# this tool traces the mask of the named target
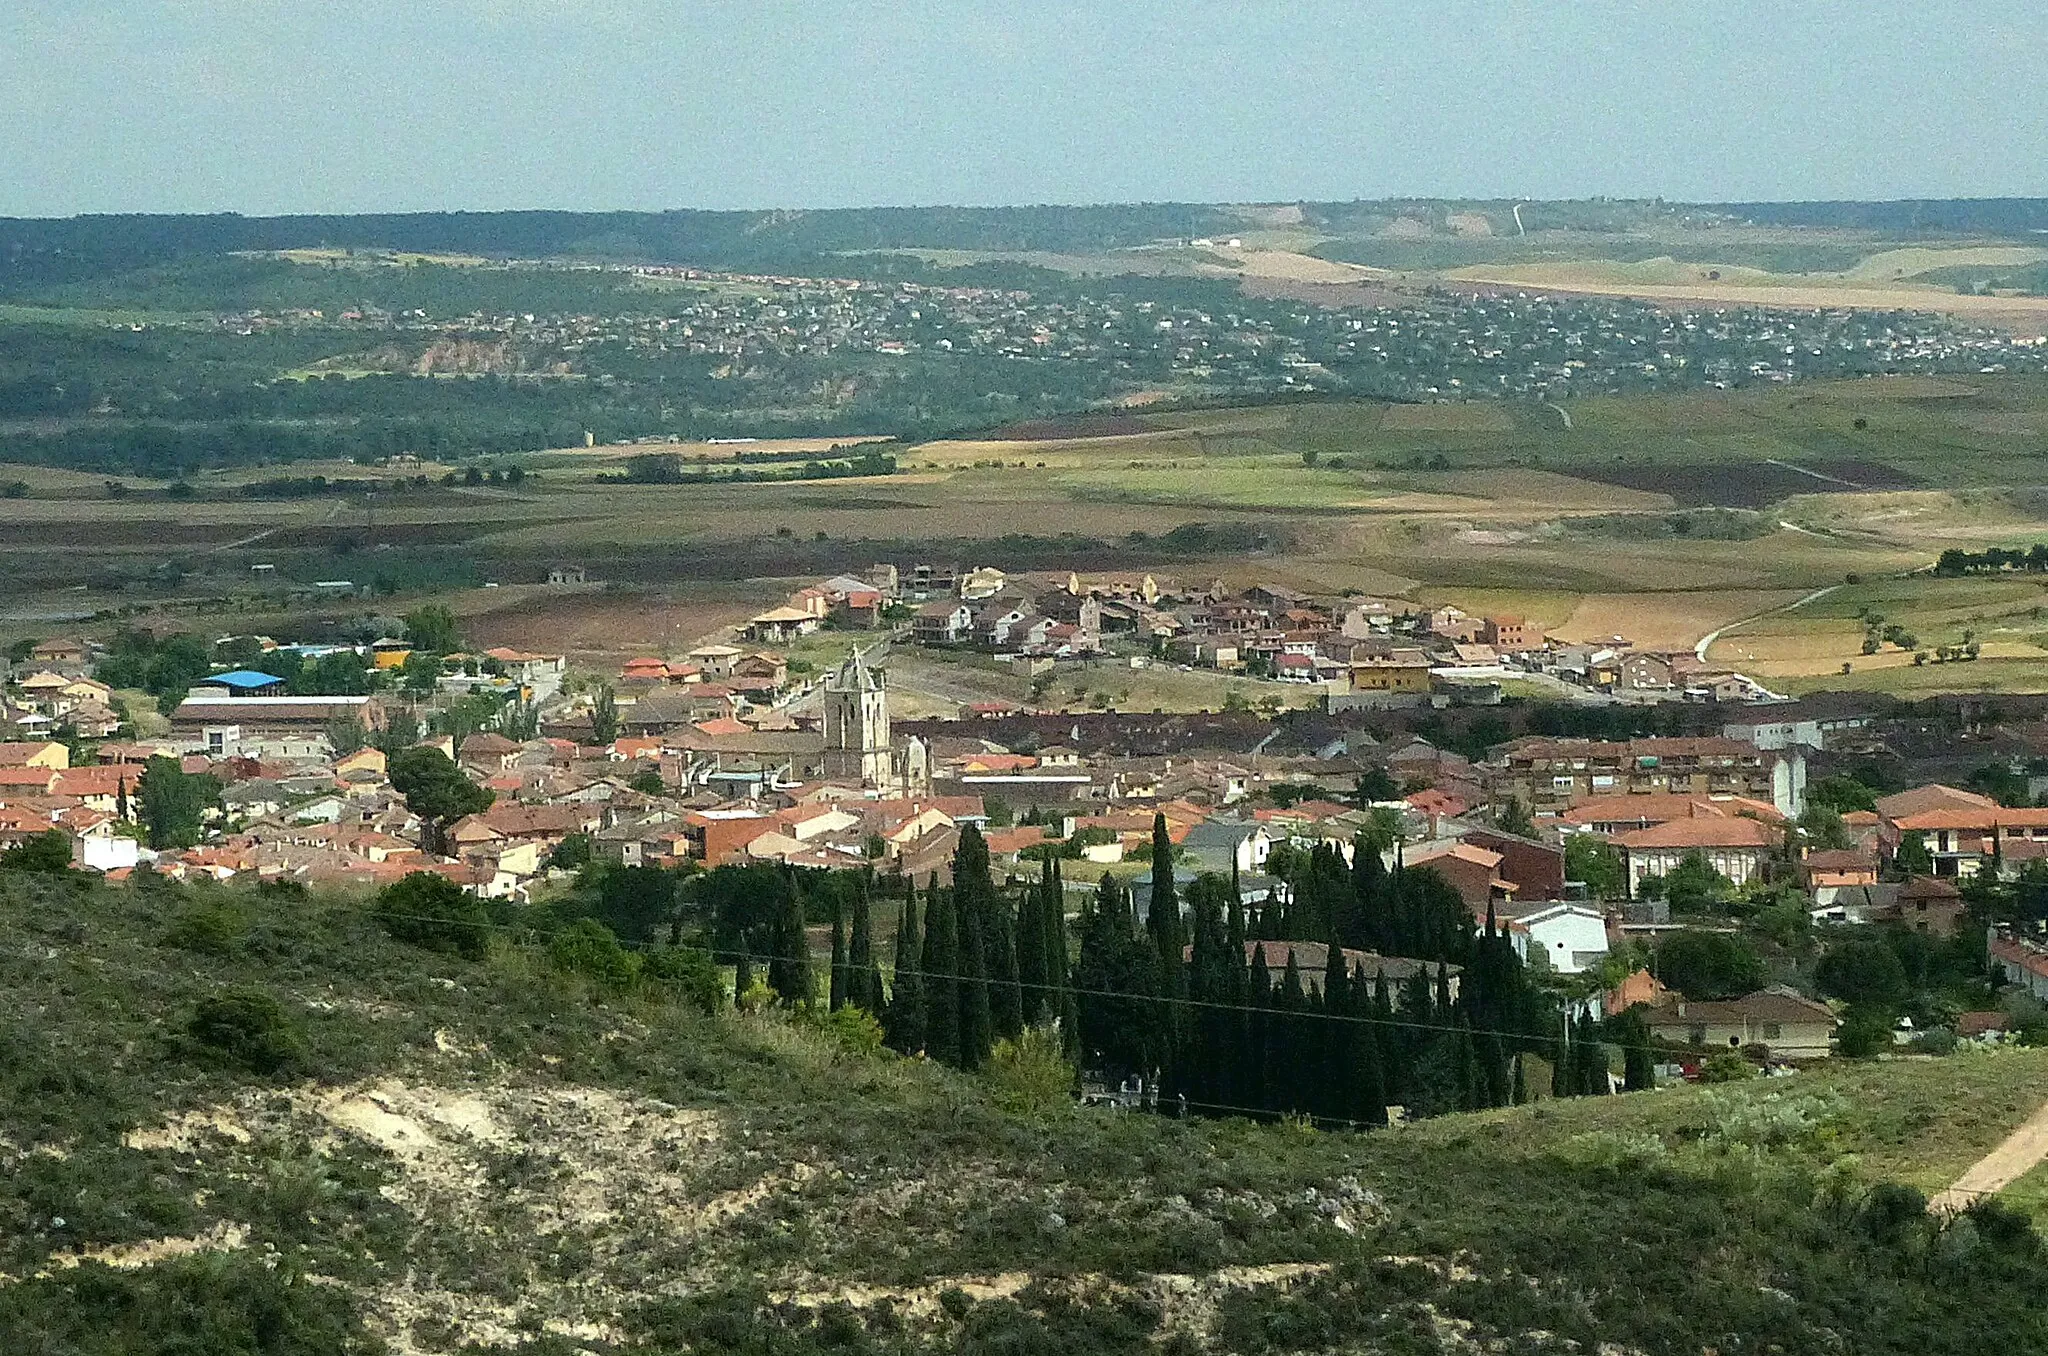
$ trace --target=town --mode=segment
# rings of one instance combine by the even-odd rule
[[[1894,1042],[2001,1039],[2041,1011],[1870,998],[1831,1005],[1770,976],[1750,936],[1783,961],[1818,938],[1892,929],[1942,948],[1981,943],[1990,890],[2028,889],[2048,863],[2048,809],[2031,809],[2024,745],[2003,747],[1961,787],[1872,775],[1893,734],[1913,740],[1897,713],[1843,696],[1794,703],[1686,654],[1553,642],[1522,620],[1376,598],[1186,583],[1150,574],[1036,574],[923,563],[828,578],[677,654],[637,656],[608,673],[505,647],[469,652],[446,608],[423,604],[391,635],[360,646],[139,631],[17,645],[0,748],[0,845],[103,875],[389,889],[423,872],[504,907],[544,902],[594,868],[698,872],[766,864],[795,873],[866,873],[913,902],[922,886],[949,886],[966,838],[1006,889],[1038,889],[1058,863],[1057,918],[1082,916],[1104,878],[1134,886],[1135,919],[1169,880],[1185,902],[1201,880],[1225,879],[1254,919],[1300,917],[1323,859],[1431,880],[1477,935],[1499,933],[1566,1019],[1637,1015],[1666,1050],[1666,1073],[1697,1077],[1717,1053],[1769,1070]],[[958,653],[1034,676],[1035,692],[1072,665],[1219,669],[1269,693],[1311,687],[1316,705],[1291,717],[1236,688],[1208,717],[1116,712],[1099,698],[1076,707],[965,702],[951,718],[891,719],[891,655]],[[2048,998],[2048,953],[2019,910],[1996,918],[1989,956],[2017,994]],[[1511,732],[1500,714],[1532,703],[1566,717],[1661,720],[1682,734],[1600,737]],[[1439,967],[1465,944],[1423,958],[1346,947],[1347,966]],[[821,671],[777,648],[822,637],[843,641]],[[1297,929],[1248,935],[1300,942],[1317,975],[1331,951]],[[1128,1060],[1112,1071],[1142,1086],[1149,1070]],[[1263,964],[1292,969],[1292,941]]]

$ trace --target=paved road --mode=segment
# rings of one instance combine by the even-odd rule
[[[2048,1104],[2044,1104],[2023,1124],[1930,1202],[1930,1210],[1947,1214],[1959,1212],[1981,1197],[1994,1194],[2015,1181],[2048,1157]]]

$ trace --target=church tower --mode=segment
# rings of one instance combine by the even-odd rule
[[[894,781],[884,674],[868,666],[859,650],[855,650],[838,670],[825,680],[823,717],[824,769],[827,778],[852,780],[887,789]]]

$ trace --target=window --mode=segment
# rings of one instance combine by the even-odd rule
[[[1782,1026],[1778,1023],[1766,1023],[1763,1027],[1763,1035],[1766,1040],[1776,1040],[1782,1037]]]
[[[1571,791],[1575,785],[1575,779],[1568,775],[1563,776],[1552,776],[1552,789],[1558,791]]]
[[[1694,1025],[1689,1032],[1689,1042],[1695,1045],[1704,1045],[1706,1038],[1706,1029],[1704,1025]]]

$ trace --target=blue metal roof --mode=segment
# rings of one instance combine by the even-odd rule
[[[252,689],[280,684],[284,680],[271,674],[245,670],[239,670],[221,674],[213,675],[200,681],[204,684],[222,685],[234,688]]]

